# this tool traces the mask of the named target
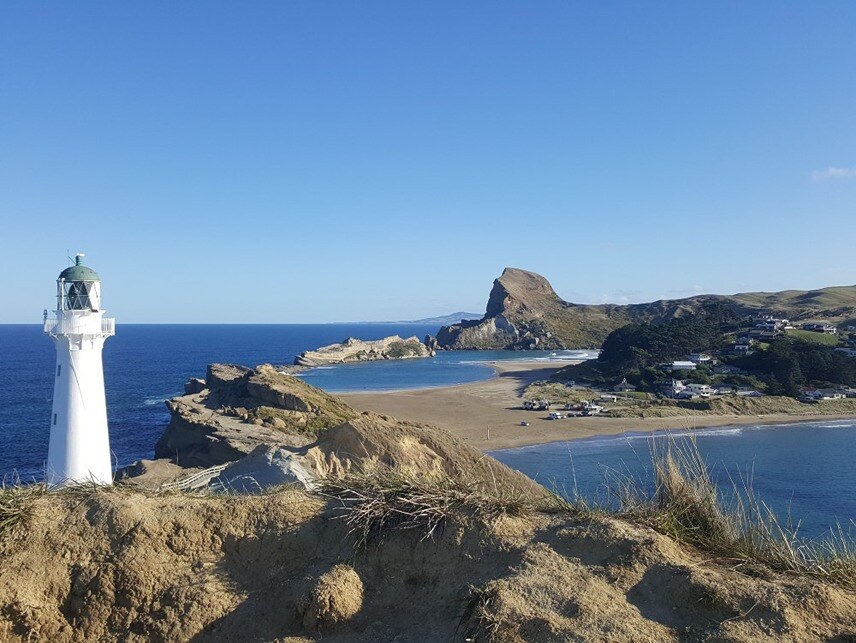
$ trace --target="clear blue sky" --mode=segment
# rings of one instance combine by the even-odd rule
[[[491,282],[507,264],[544,273],[562,297],[579,302],[627,302],[711,292],[805,288],[856,283],[856,2],[820,2],[230,2],[5,2],[0,5],[0,209],[6,282],[19,306],[0,309],[0,322],[31,322],[53,303],[54,281],[70,253],[81,251],[101,274],[108,311],[126,322],[296,322],[414,318],[459,310],[483,311]]]

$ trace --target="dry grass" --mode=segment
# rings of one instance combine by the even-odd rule
[[[340,517],[346,521],[350,533],[359,547],[381,539],[391,530],[419,530],[421,539],[429,539],[440,533],[451,515],[456,511],[467,512],[486,521],[493,521],[504,515],[518,516],[537,511],[571,511],[572,504],[556,496],[534,498],[521,490],[500,488],[496,485],[488,490],[480,483],[466,484],[447,477],[431,480],[410,476],[390,468],[379,468],[371,471],[352,472],[341,478],[326,478],[321,483],[321,494],[336,501]]]
[[[43,484],[21,485],[18,481],[14,481],[10,484],[4,480],[0,486],[0,538],[15,526],[24,522],[31,517],[34,509],[34,500],[47,492]]]
[[[654,478],[653,492],[637,480],[624,476],[612,476],[610,489],[617,499],[621,516],[643,521],[668,536],[741,564],[757,562],[781,572],[833,582],[856,590],[856,546],[851,535],[840,524],[824,538],[809,540],[799,536],[799,524],[783,523],[769,506],[762,501],[752,489],[750,481],[731,482],[733,494],[724,500],[694,439],[677,440],[669,438],[663,447],[652,441],[652,455]]]

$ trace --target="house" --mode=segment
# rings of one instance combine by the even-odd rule
[[[685,390],[690,392],[700,397],[705,398],[709,397],[713,394],[716,393],[716,389],[714,389],[710,386],[706,384],[692,383],[687,383]]]
[[[599,401],[614,402],[612,403],[617,402],[618,398],[618,396],[604,393],[599,395]]]
[[[613,387],[613,391],[618,392],[625,392],[636,391],[636,387],[633,385],[628,383],[625,376],[621,382]]]
[[[824,400],[842,399],[847,395],[835,389],[806,389],[799,397],[800,401],[817,402]]]
[[[735,366],[727,364],[719,364],[712,369],[715,374],[722,375],[739,375],[747,373],[745,370]]]
[[[737,345],[732,346],[732,349],[735,353],[749,355],[747,354],[751,354],[751,346],[747,343],[735,344]]]
[[[837,334],[837,328],[833,325],[825,323],[808,323],[803,325],[803,329],[814,332],[819,332],[829,334]]]
[[[834,350],[843,354],[847,357],[856,358],[856,348],[840,347]]]
[[[684,390],[675,395],[676,399],[687,400],[696,400],[701,399],[701,396],[698,394],[688,390]]]
[[[748,335],[750,339],[763,340],[767,340],[775,338],[780,334],[779,331],[773,330],[768,330],[757,328],[753,328],[748,331]]]
[[[772,331],[775,331],[779,329],[779,325],[773,321],[766,322],[756,323],[754,327],[756,329]]]
[[[762,397],[764,394],[759,391],[752,389],[738,389],[735,394],[740,397]]]
[[[694,371],[697,365],[694,362],[686,360],[682,361],[678,360],[669,365],[664,366],[665,370],[676,371],[686,370],[689,371]]]
[[[688,360],[692,362],[697,365],[701,365],[710,364],[713,358],[708,354],[704,353],[692,353],[688,356]]]
[[[661,387],[661,393],[665,396],[672,398],[675,398],[680,393],[686,389],[685,384],[680,380],[672,379],[669,383],[664,383]]]

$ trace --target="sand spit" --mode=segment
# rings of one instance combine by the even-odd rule
[[[446,429],[470,445],[483,450],[493,450],[598,436],[616,435],[632,431],[679,430],[730,425],[773,424],[849,418],[853,415],[805,413],[795,414],[727,414],[723,415],[689,414],[666,417],[595,417],[556,421],[546,420],[546,413],[521,410],[523,390],[533,382],[547,379],[561,366],[554,363],[522,362],[488,362],[497,372],[497,377],[484,381],[448,387],[375,393],[352,393],[339,395],[351,406],[360,410],[388,414],[404,420],[435,425]],[[521,426],[520,422],[530,422],[529,426]]]

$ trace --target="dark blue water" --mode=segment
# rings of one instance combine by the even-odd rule
[[[254,365],[263,363],[290,364],[298,353],[354,336],[363,339],[377,339],[394,334],[423,336],[438,331],[438,326],[398,324],[224,325],[119,325],[115,336],[107,340],[103,354],[111,445],[119,467],[153,454],[154,445],[170,418],[163,401],[183,392],[184,382],[190,377],[204,377],[207,363],[220,362]],[[0,477],[15,471],[24,479],[40,478],[47,451],[55,358],[54,345],[38,325],[0,325]],[[550,359],[544,352],[498,352],[445,352],[432,359],[379,362],[313,370],[301,375],[307,382],[334,391],[378,390],[452,385],[491,377],[493,371],[478,360],[531,358]]]
[[[297,353],[354,336],[371,340],[397,333],[404,336],[436,333],[437,327],[400,324],[331,324],[327,325],[118,325],[116,336],[105,342],[104,363],[112,451],[119,466],[153,455],[154,444],[170,419],[163,401],[182,392],[184,382],[191,376],[204,376],[208,362],[290,364]],[[699,432],[698,444],[727,492],[731,487],[728,475],[738,478],[753,468],[753,488],[781,514],[803,520],[803,534],[818,535],[837,522],[847,524],[856,518],[856,423],[832,421],[788,426],[724,428]],[[16,471],[24,480],[40,479],[47,450],[55,358],[52,341],[35,325],[0,325],[0,476]],[[645,479],[650,462],[650,436],[630,435],[622,437],[598,438],[497,452],[492,455],[534,478],[570,492],[574,487],[574,472],[578,490],[588,497],[603,496],[604,469],[611,468]],[[544,352],[460,352],[442,352],[432,359],[380,362],[313,369],[301,375],[307,382],[332,391],[380,390],[451,385],[488,378],[493,372],[483,361],[501,359],[557,359]]]
[[[708,464],[725,500],[733,497],[734,483],[741,489],[750,482],[754,492],[773,509],[782,522],[787,522],[788,514],[794,522],[802,521],[799,533],[809,538],[820,536],[839,523],[856,538],[856,470],[856,420],[837,420],[776,426],[762,425],[697,430],[695,434],[698,447]],[[650,489],[652,447],[655,440],[664,448],[668,435],[627,434],[623,436],[593,438],[491,452],[497,459],[568,496],[576,491],[585,498],[610,504],[610,488],[615,472],[622,476],[631,476]]]

